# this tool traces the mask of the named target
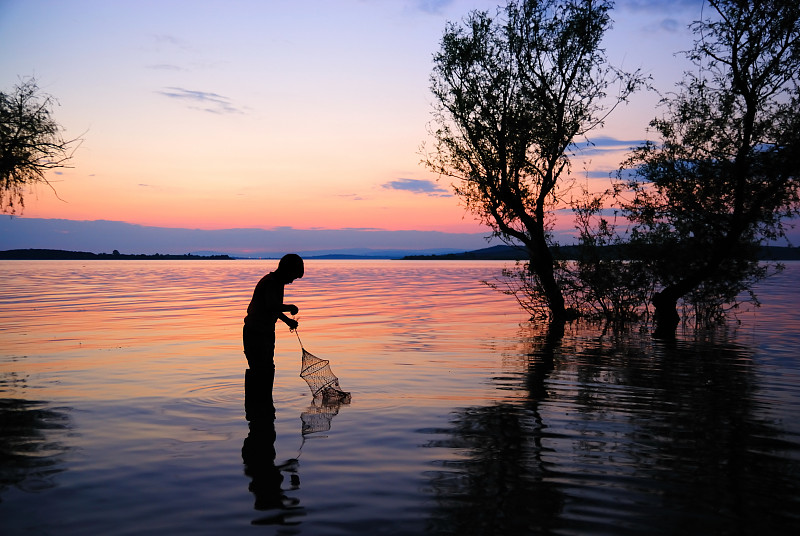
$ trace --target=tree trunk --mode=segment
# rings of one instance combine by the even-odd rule
[[[688,274],[682,279],[666,287],[654,295],[652,301],[654,308],[655,329],[653,334],[654,338],[675,339],[676,331],[680,321],[680,316],[677,310],[677,301],[703,283],[709,276],[717,271],[723,259],[722,250],[718,249],[712,255],[712,260],[704,265],[702,269],[697,269],[692,273]]]
[[[566,322],[567,318],[564,299],[561,290],[556,281],[553,264],[554,260],[549,248],[545,241],[531,241],[527,246],[531,268],[538,277],[542,286],[542,289],[547,300],[551,316],[551,323],[555,325],[562,325]]]
[[[677,300],[679,296],[676,297],[674,292],[669,291],[675,287],[669,287],[661,292],[657,293],[653,296],[652,303],[654,307],[654,311],[655,329],[653,333],[653,337],[661,339],[675,339],[677,328],[680,322],[680,316],[677,310]]]

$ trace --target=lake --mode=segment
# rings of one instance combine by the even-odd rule
[[[488,261],[308,261],[305,277],[286,288],[286,300],[300,307],[298,336],[306,350],[326,360],[352,398],[347,404],[320,404],[300,377],[301,342],[279,322],[277,339],[274,422],[245,420],[245,361],[241,348],[241,322],[255,284],[277,261],[5,261],[0,263],[0,527],[2,535],[281,534],[325,535],[690,534],[800,534],[800,339],[797,310],[800,262],[760,286],[761,309],[743,311],[729,329],[701,337],[685,332],[673,343],[655,342],[645,333],[614,334],[589,326],[569,326],[560,340],[531,324],[513,299],[482,285],[506,264]]]

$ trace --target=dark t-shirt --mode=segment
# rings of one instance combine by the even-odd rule
[[[255,326],[268,328],[274,325],[278,318],[284,298],[284,284],[278,281],[273,271],[263,277],[258,283],[254,290],[253,296],[247,310],[247,315],[244,320],[245,324]]]

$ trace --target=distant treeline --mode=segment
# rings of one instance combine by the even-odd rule
[[[214,255],[206,256],[187,254],[122,254],[115,250],[113,253],[99,253],[70,251],[47,249],[16,249],[12,250],[0,251],[0,260],[232,260],[229,255]]]
[[[405,256],[402,260],[528,260],[528,255],[525,249],[520,247],[504,245],[500,245],[468,252],[433,255],[421,255]],[[759,258],[763,260],[800,260],[800,248],[790,247],[766,246],[761,248]],[[580,255],[580,246],[560,246],[552,248],[554,258],[562,260],[577,260]],[[609,258],[618,258],[615,246],[599,248],[599,256]]]

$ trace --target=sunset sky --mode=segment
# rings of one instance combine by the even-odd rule
[[[429,74],[446,22],[459,20],[474,8],[495,10],[498,0],[154,1],[63,0],[0,0],[0,88],[8,92],[23,77],[34,76],[42,89],[60,101],[54,115],[69,137],[83,138],[70,168],[49,176],[59,196],[42,187],[27,196],[23,217],[121,221],[150,226],[210,229],[292,227],[298,229],[376,228],[390,230],[430,230],[465,233],[484,231],[453,195],[447,180],[438,181],[418,163],[431,111]],[[615,23],[605,43],[611,63],[630,71],[642,67],[661,91],[670,91],[686,64],[673,54],[692,46],[687,24],[701,15],[701,1],[620,0],[612,15]],[[619,109],[596,135],[599,145],[575,161],[580,180],[604,187],[626,148],[642,138],[648,121],[655,115],[656,93],[640,93],[627,108]]]

